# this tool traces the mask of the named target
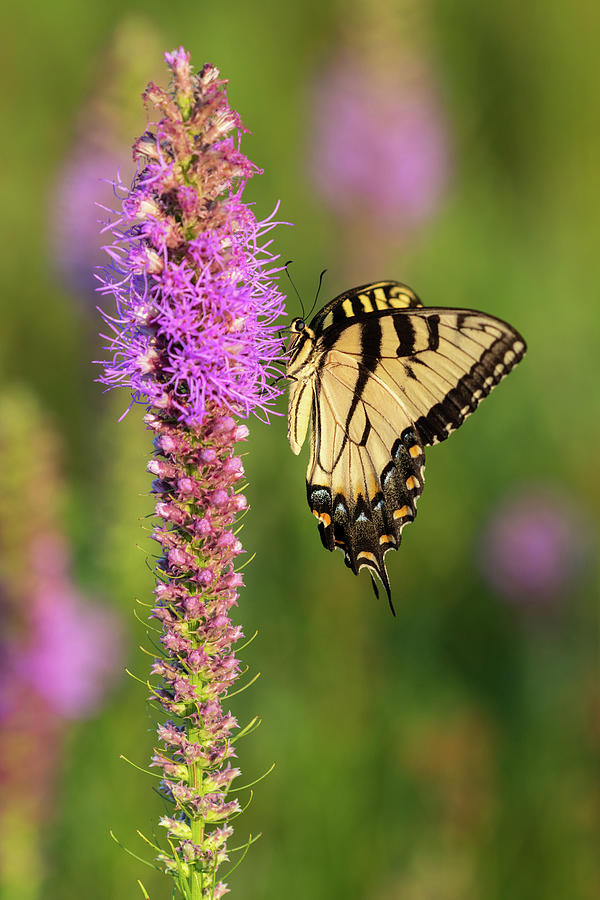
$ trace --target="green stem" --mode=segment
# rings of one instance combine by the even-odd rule
[[[204,874],[199,872],[194,872],[191,877],[191,900],[202,900],[204,888]],[[191,819],[190,824],[193,844],[202,845],[204,841],[205,823],[203,818]],[[188,769],[190,786],[197,788],[201,787],[203,774],[200,766],[195,762],[189,764]],[[200,729],[189,724],[186,729],[187,731],[187,737],[190,742],[197,743],[200,738]],[[190,678],[192,685],[200,685],[202,681],[192,674]]]

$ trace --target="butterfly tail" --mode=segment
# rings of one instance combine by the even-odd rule
[[[391,594],[391,590],[388,575],[384,565],[385,580],[382,579],[382,583],[386,591],[388,602],[392,615],[396,617],[395,609],[392,601]],[[371,573],[370,574],[371,580],[374,593],[377,599],[379,599],[379,590],[376,583],[375,579]]]

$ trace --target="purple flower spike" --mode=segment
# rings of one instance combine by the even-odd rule
[[[446,123],[432,82],[425,78],[404,78],[401,52],[396,66],[386,73],[385,78],[357,55],[341,56],[320,76],[314,99],[316,114],[312,159],[312,170],[316,184],[325,199],[336,213],[343,216],[365,216],[381,224],[384,228],[405,231],[422,223],[435,211],[448,180],[448,140]]]
[[[152,616],[161,626],[161,652],[151,669],[158,680],[152,694],[169,718],[158,730],[159,744],[150,764],[162,770],[161,790],[174,809],[160,821],[167,831],[171,851],[157,857],[186,898],[215,900],[228,890],[216,872],[227,858],[226,841],[233,830],[227,821],[240,812],[240,803],[228,794],[240,770],[231,766],[236,720],[224,705],[241,671],[233,648],[244,634],[228,617],[243,580],[234,567],[243,549],[233,529],[236,516],[248,507],[240,488],[245,469],[234,451],[235,443],[248,437],[248,428],[235,420],[258,412],[266,415],[279,390],[269,382],[282,352],[277,323],[284,311],[284,299],[273,279],[280,270],[266,237],[276,224],[271,217],[260,222],[241,198],[246,181],[259,171],[240,151],[241,120],[228,105],[224,82],[212,65],[195,75],[183,47],[165,57],[173,78],[168,92],[150,84],[143,96],[160,111],[160,120],[133,145],[138,173],[108,227],[115,240],[106,248],[112,263],[102,272],[100,292],[114,296],[117,312],[103,315],[109,327],[109,357],[100,380],[110,387],[124,385],[132,390],[134,401],[147,403],[146,425],[154,434],[155,455],[150,462],[158,521],[152,535],[161,548]]]
[[[259,222],[241,198],[247,179],[260,171],[239,150],[240,119],[228,106],[224,85],[216,68],[206,65],[199,75],[192,75],[188,55],[181,50],[167,57],[173,76],[173,96],[150,84],[144,96],[165,114],[154,131],[142,135],[133,149],[139,172],[108,229],[115,239],[107,249],[113,264],[102,272],[100,293],[114,295],[117,315],[104,315],[111,332],[108,348],[112,355],[100,380],[108,386],[128,385],[135,400],[144,402],[189,425],[201,425],[208,409],[215,406],[245,417],[257,410],[266,411],[280,391],[269,383],[282,348],[276,323],[284,312],[283,297],[274,284],[276,258],[270,252],[267,236],[276,224],[271,217]]]
[[[564,596],[579,574],[585,555],[585,530],[567,499],[549,491],[531,489],[524,493],[508,499],[498,508],[484,532],[482,548],[482,569],[492,588],[501,596],[511,601],[531,605],[547,603]]]

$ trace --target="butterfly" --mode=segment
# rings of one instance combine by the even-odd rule
[[[342,549],[346,564],[356,575],[366,566],[378,596],[374,573],[381,582],[394,613],[385,556],[389,550],[399,548],[403,527],[415,519],[417,501],[424,487],[425,448],[444,440],[469,416],[502,378],[522,359],[527,347],[521,335],[505,322],[487,314],[467,309],[426,308],[408,286],[392,280],[358,286],[336,297],[315,314],[309,325],[300,317],[291,321],[286,376],[289,380],[288,437],[292,451],[299,455],[310,425],[310,456],[307,471],[307,498],[326,550]]]

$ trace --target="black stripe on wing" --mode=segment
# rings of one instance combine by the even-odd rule
[[[349,440],[349,429],[356,410],[361,400],[368,381],[378,364],[381,348],[382,331],[380,321],[372,317],[365,320],[360,326],[360,346],[361,356],[365,361],[360,367],[359,374],[354,389],[350,406],[343,425],[343,436],[340,448],[332,464],[332,469],[336,467],[346,448]],[[366,416],[367,426],[360,444],[366,443],[370,426],[368,416]],[[322,353],[319,373],[325,368],[326,354]]]
[[[376,319],[368,319],[362,324],[361,341],[361,351],[365,362],[361,365],[352,400],[344,425],[345,434],[342,449],[347,441],[350,424],[358,405],[362,398],[364,390],[369,379],[377,366],[380,353],[382,332],[380,322]],[[338,463],[336,459],[334,466]]]
[[[402,316],[398,315],[393,317],[393,323],[398,339],[397,355],[402,357],[411,356],[415,350],[415,331],[410,318],[407,316]]]
[[[408,357],[425,348],[419,345],[417,341],[417,336],[412,317],[407,314],[398,314],[392,316],[393,325],[398,339],[398,345],[396,351],[397,357]],[[427,331],[427,340],[426,349],[436,351],[439,346],[439,329],[440,317],[436,315],[431,315],[424,319]]]
[[[483,351],[479,359],[475,360],[470,368],[445,395],[441,400],[433,404],[430,410],[416,420],[415,426],[425,445],[431,445],[445,440],[453,431],[457,429],[499,382],[520,362],[526,351],[525,342],[517,332],[512,331],[504,334],[487,349]],[[435,364],[431,365],[417,355],[411,359],[410,364],[414,377],[419,380],[419,369],[426,365],[435,373]]]

